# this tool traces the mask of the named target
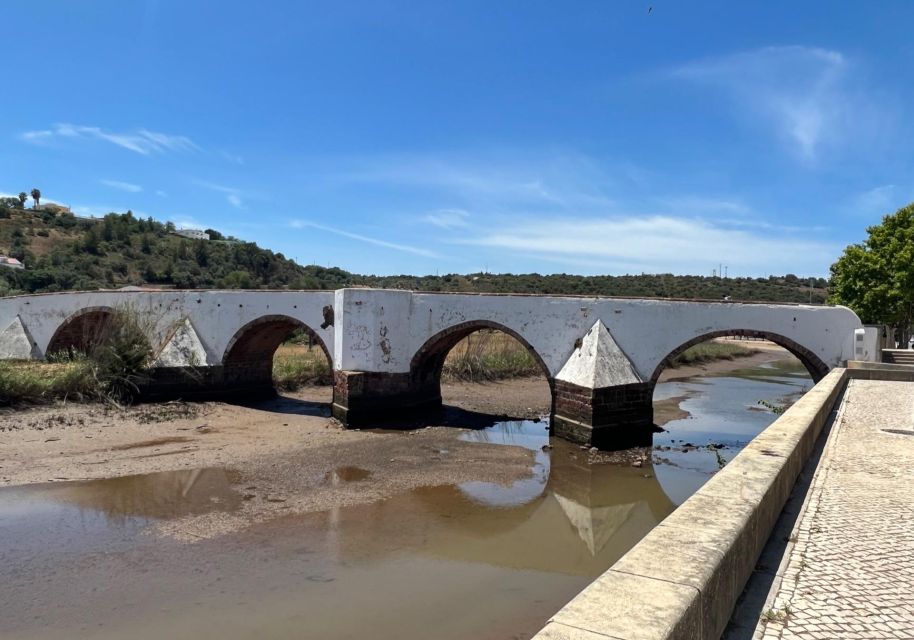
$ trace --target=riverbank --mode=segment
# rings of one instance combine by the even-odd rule
[[[441,386],[446,409],[434,426],[404,431],[347,430],[329,417],[330,388],[310,386],[272,400],[242,405],[216,402],[147,404],[123,409],[101,404],[58,404],[0,413],[0,485],[55,483],[208,468],[231,469],[234,487],[245,497],[241,508],[231,513],[217,512],[160,523],[161,532],[182,539],[204,538],[288,513],[304,513],[379,500],[413,488],[476,481],[506,486],[532,476],[534,452],[521,447],[463,441],[460,436],[467,432],[448,425],[484,427],[502,419],[538,419],[550,412],[549,384],[542,378],[519,378],[485,383],[451,382]],[[665,372],[665,379],[677,379],[687,375],[716,375],[785,358],[786,352],[771,350],[733,361],[725,360]],[[655,420],[660,424],[689,416],[680,407],[685,395],[655,402]],[[631,464],[624,454],[611,459],[618,463]],[[350,482],[344,478],[372,479],[368,482]]]

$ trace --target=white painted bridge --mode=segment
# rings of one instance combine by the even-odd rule
[[[588,297],[425,293],[367,289],[343,289],[335,291],[99,291],[19,296],[0,299],[0,359],[41,359],[60,350],[85,349],[118,309],[130,309],[141,321],[155,359],[149,394],[183,395],[258,392],[273,389],[270,377],[273,352],[296,329],[305,329],[325,351],[334,371],[334,414],[347,424],[360,424],[410,410],[440,406],[440,371],[447,352],[466,335],[484,328],[498,329],[518,338],[538,361],[553,390],[555,433],[575,441],[619,445],[619,434],[631,434],[630,441],[642,441],[652,417],[650,406],[653,387],[666,362],[689,346],[717,336],[741,335],[766,338],[794,352],[815,379],[854,356],[854,331],[862,326],[858,317],[845,307]]]

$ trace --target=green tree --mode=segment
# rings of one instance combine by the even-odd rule
[[[855,311],[865,323],[883,323],[897,326],[903,344],[907,343],[914,319],[914,204],[910,204],[895,213],[884,217],[882,223],[868,228],[868,238],[862,243],[848,246],[843,254],[831,268],[830,302],[847,305]]]
[[[41,193],[39,189],[33,188],[31,191],[31,196],[35,203],[34,207],[37,208],[40,203]]]
[[[20,208],[25,208],[25,205],[28,198],[28,196],[25,192],[21,192],[18,194],[18,198],[20,203]]]

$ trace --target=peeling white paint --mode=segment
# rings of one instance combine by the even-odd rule
[[[153,366],[162,367],[174,367],[205,366],[207,362],[207,353],[189,318],[184,318],[175,328],[172,334],[155,359]]]
[[[13,321],[8,325],[0,335],[0,359],[6,359],[25,360],[32,359],[35,355],[33,344],[22,322],[21,318],[17,315]]]
[[[599,321],[608,329],[612,341],[627,358],[635,375],[645,381],[672,351],[690,341],[710,333],[742,330],[776,334],[803,346],[832,368],[854,357],[854,330],[862,326],[854,312],[842,307],[673,301],[669,300],[500,295],[442,294],[366,289],[344,289],[334,291],[106,291],[9,297],[0,299],[0,328],[13,326],[7,354],[0,352],[0,358],[24,353],[21,332],[29,336],[31,357],[43,357],[54,333],[67,318],[88,307],[113,308],[128,307],[148,320],[151,345],[163,352],[172,338],[173,327],[187,318],[206,354],[205,363],[219,365],[232,338],[245,325],[264,316],[278,315],[292,318],[310,327],[330,350],[335,370],[408,373],[414,356],[430,339],[456,326],[502,328],[521,338],[539,356],[551,378],[559,374],[574,352],[576,343]],[[324,306],[332,306],[334,324],[324,327]]]

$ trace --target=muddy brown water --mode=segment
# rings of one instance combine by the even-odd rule
[[[488,429],[462,432],[461,439],[527,447],[535,452],[530,476],[509,486],[480,482],[421,488],[374,503],[276,519],[231,534],[190,544],[154,534],[154,524],[180,518],[235,513],[245,498],[245,489],[231,470],[215,468],[178,471],[91,481],[10,487],[0,491],[0,638],[359,638],[494,640],[530,637],[561,606],[620,557],[679,504],[775,417],[757,409],[758,400],[781,402],[810,386],[807,377],[783,368],[764,367],[735,374],[663,383],[655,398],[680,397],[691,417],[669,423],[656,442],[655,461],[637,467],[590,463],[588,452],[555,439],[550,442],[545,422],[506,421]],[[325,483],[371,483],[370,473],[358,467],[339,467],[319,481]]]

